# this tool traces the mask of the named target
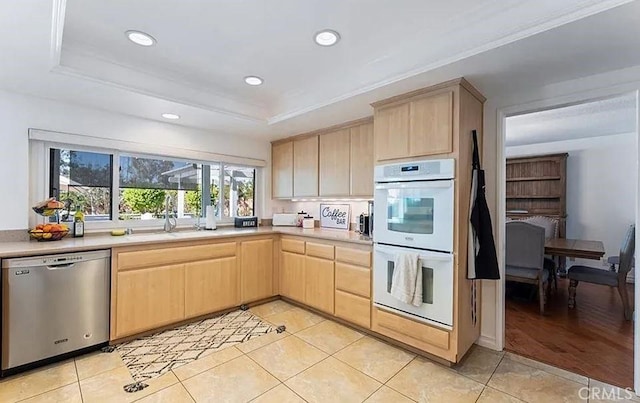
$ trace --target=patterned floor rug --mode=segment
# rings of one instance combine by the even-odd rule
[[[142,381],[157,377],[173,369],[196,360],[213,352],[269,333],[277,329],[247,311],[238,310],[216,317],[188,324],[118,345],[116,349],[136,382]]]

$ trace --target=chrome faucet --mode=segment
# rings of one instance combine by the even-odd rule
[[[167,232],[171,232],[175,229],[177,225],[177,221],[176,218],[171,217],[170,204],[171,200],[171,196],[167,195],[165,199],[165,216],[164,231]]]

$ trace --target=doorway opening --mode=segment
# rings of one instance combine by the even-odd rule
[[[636,222],[638,176],[637,115],[636,93],[510,115],[504,119],[505,192],[505,283],[505,330],[504,347],[508,351],[603,382],[625,388],[634,386],[634,326],[631,315],[634,305],[635,260],[625,258],[634,254],[635,241],[627,239]]]

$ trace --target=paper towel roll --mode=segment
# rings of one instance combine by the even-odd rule
[[[208,205],[205,210],[205,229],[208,230],[215,230],[216,228],[216,218],[215,213],[214,206]]]

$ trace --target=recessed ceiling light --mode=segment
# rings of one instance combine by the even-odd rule
[[[156,43],[156,40],[150,35],[140,31],[133,30],[125,31],[125,34],[128,39],[136,44],[147,47],[152,46]]]
[[[316,33],[314,38],[316,43],[321,46],[326,46],[326,47],[335,45],[340,39],[339,33],[333,30],[326,29]]]
[[[176,114],[170,113],[163,113],[161,116],[166,119],[175,120],[180,119],[180,116]]]
[[[248,76],[244,78],[245,83],[252,86],[257,86],[263,84],[263,79],[259,77],[255,76]]]

